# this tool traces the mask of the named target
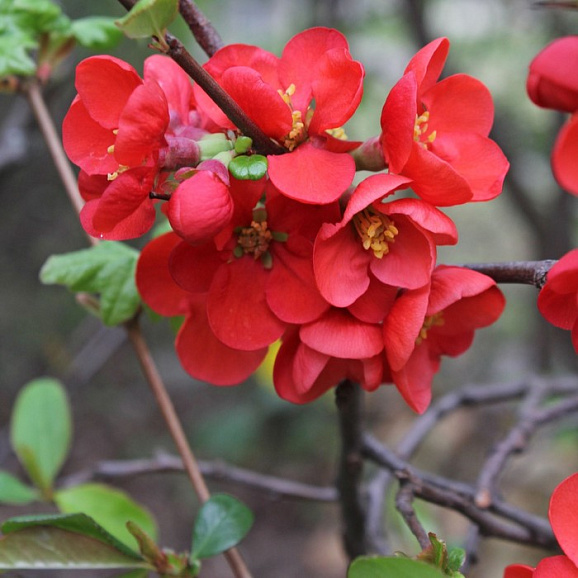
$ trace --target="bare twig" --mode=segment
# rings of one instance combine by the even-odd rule
[[[532,285],[540,289],[544,284],[549,270],[555,262],[554,260],[545,260],[543,261],[527,261],[496,263],[466,264],[463,266],[487,275],[499,283],[506,283],[527,284]]]
[[[193,0],[179,0],[179,10],[181,15],[188,25],[194,37],[199,45],[210,58],[217,50],[223,46],[223,42],[219,34],[208,19],[205,16]]]
[[[410,482],[402,480],[396,496],[396,508],[403,518],[411,532],[413,533],[422,549],[426,549],[431,544],[427,532],[419,521],[413,507],[413,501],[415,496],[413,487]]]
[[[198,461],[199,470],[204,477],[244,485],[251,489],[266,493],[272,499],[284,498],[311,501],[326,502],[335,502],[338,498],[337,490],[333,487],[321,487],[268,475],[264,475],[247,469],[237,467],[218,461]],[[105,479],[110,480],[159,473],[184,472],[183,462],[180,457],[162,454],[152,459],[120,460],[98,462],[95,467],[74,474],[61,481],[64,486],[72,486],[96,479]]]

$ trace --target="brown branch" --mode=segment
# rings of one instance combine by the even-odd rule
[[[419,521],[413,507],[413,502],[415,497],[413,484],[406,480],[401,480],[399,490],[396,495],[396,508],[403,518],[406,524],[417,540],[422,550],[428,548],[431,544],[427,532]]]
[[[365,522],[366,516],[361,491],[363,460],[361,453],[362,445],[362,389],[356,384],[346,379],[336,387],[336,404],[338,409],[341,443],[341,452],[337,487],[339,492],[342,515],[344,522],[344,543],[346,552],[351,559],[367,553],[366,526]]]
[[[179,0],[179,10],[181,15],[189,27],[198,44],[210,58],[218,50],[223,46],[223,42],[219,34],[208,19],[205,16],[193,0]]]
[[[544,260],[542,261],[523,261],[496,263],[465,264],[464,267],[486,274],[498,283],[510,283],[527,284],[532,285],[540,289],[546,281],[547,273],[556,261],[554,260]]]
[[[261,493],[265,492],[272,499],[284,498],[322,502],[335,502],[339,499],[335,487],[322,487],[262,474],[246,469],[237,467],[221,462],[198,461],[199,470],[204,477],[244,485]],[[104,479],[111,480],[136,476],[164,473],[182,473],[184,469],[183,462],[180,457],[162,454],[152,459],[120,460],[104,461],[99,463],[93,468],[79,472],[68,477],[62,482],[65,487],[77,485],[96,479]]]

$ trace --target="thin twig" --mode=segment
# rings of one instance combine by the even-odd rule
[[[208,19],[205,16],[193,0],[179,0],[179,10],[181,15],[189,27],[198,44],[210,58],[217,50],[223,46],[223,42],[219,34]]]
[[[132,344],[142,369],[146,377],[172,437],[182,458],[184,467],[194,489],[201,502],[205,502],[210,498],[210,494],[195,457],[189,445],[179,419],[160,375],[153,360],[145,340],[140,329],[138,318],[134,318],[133,320],[125,324],[129,338]],[[250,578],[250,574],[237,549],[231,549],[224,553],[230,566],[236,578]]]
[[[70,201],[78,214],[85,203],[78,190],[76,178],[63,148],[49,111],[43,98],[40,86],[37,82],[31,82],[24,87],[24,91],[27,97],[49,150],[56,168]],[[98,240],[87,234],[88,241],[93,245],[97,244]]]
[[[322,502],[336,502],[338,498],[337,490],[333,487],[326,487],[316,486],[273,476],[261,474],[247,469],[237,467],[221,462],[198,461],[199,470],[204,477],[244,485],[261,493],[264,492],[273,499],[284,498]],[[61,481],[65,487],[77,485],[96,479],[124,479],[129,477],[162,473],[184,472],[183,462],[181,457],[162,454],[152,459],[118,460],[104,461],[99,463],[94,467],[74,474]]]
[[[416,538],[422,550],[428,548],[431,544],[427,532],[420,522],[413,507],[413,503],[415,495],[413,485],[407,481],[401,481],[399,489],[396,495],[396,508],[403,518],[407,526]]]
[[[498,283],[506,283],[527,284],[532,285],[540,289],[545,283],[548,271],[556,261],[554,260],[545,260],[541,261],[523,261],[496,263],[466,264],[462,266],[486,274]]]

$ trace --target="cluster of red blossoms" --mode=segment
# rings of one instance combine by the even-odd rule
[[[578,36],[568,36],[556,40],[544,48],[530,64],[527,82],[527,89],[530,99],[539,106],[572,114],[569,119],[563,126],[556,140],[551,157],[553,174],[562,188],[574,195],[578,194],[578,77],[575,73],[578,67]],[[571,331],[573,347],[578,354],[578,249],[574,249],[562,257],[548,272],[547,281],[538,297],[538,307],[544,318],[557,327]]]
[[[346,39],[336,30],[314,27],[291,38],[280,58],[258,47],[232,44],[221,49],[203,66],[266,136],[283,148],[285,154],[267,155],[265,176],[236,178],[228,166],[240,162],[248,167],[260,155],[203,90],[191,84],[183,71],[162,55],[148,58],[142,80],[130,65],[111,57],[88,58],[77,67],[77,95],[64,122],[64,144],[70,159],[80,166],[79,187],[87,202],[80,217],[86,232],[107,240],[138,237],[152,228],[158,204],[173,229],[147,243],[138,262],[137,285],[144,301],[162,316],[185,316],[175,343],[183,367],[194,377],[220,386],[241,383],[260,365],[273,342],[281,341],[274,368],[274,383],[280,397],[299,404],[315,399],[347,377],[368,390],[393,382],[414,411],[423,412],[431,400],[431,379],[438,370],[442,355],[458,356],[471,345],[475,329],[494,323],[504,308],[504,298],[492,278],[464,268],[436,265],[436,246],[457,243],[456,226],[438,207],[489,200],[500,194],[508,163],[501,150],[488,136],[493,120],[493,101],[484,84],[462,73],[438,81],[449,50],[448,39],[437,39],[416,54],[386,99],[381,116],[381,135],[364,143],[348,141],[342,126],[351,118],[361,100],[364,68],[351,57]],[[370,168],[377,173],[352,186],[358,168]]]

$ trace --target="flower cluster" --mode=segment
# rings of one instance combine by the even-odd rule
[[[274,385],[281,398],[297,403],[310,402],[347,377],[370,391],[385,383],[395,384],[411,408],[422,413],[431,400],[431,382],[443,355],[458,356],[470,346],[476,329],[492,324],[501,314],[505,302],[493,279],[464,268],[436,265],[437,246],[457,244],[456,225],[438,208],[496,198],[509,165],[500,149],[488,136],[493,120],[493,102],[484,84],[462,73],[438,81],[450,47],[447,39],[437,39],[416,54],[384,102],[379,136],[364,143],[347,140],[343,126],[353,115],[362,97],[364,68],[352,58],[344,35],[328,28],[313,28],[291,38],[280,58],[256,46],[232,45],[220,49],[204,67],[267,137],[285,152],[263,158],[199,86],[190,84],[180,69],[159,55],[146,60],[143,80],[129,65],[110,57],[91,58],[78,65],[77,95],[64,122],[64,143],[69,157],[82,168],[78,182],[86,202],[81,221],[89,233],[109,240],[137,237],[151,228],[159,201],[172,229],[144,246],[137,268],[137,285],[144,301],[160,315],[185,317],[175,343],[183,367],[194,377],[217,385],[233,385],[246,379],[259,366],[273,342],[282,341],[274,366]],[[353,186],[356,169],[369,168],[377,173]],[[255,162],[266,162],[266,172],[252,171]]]
[[[576,520],[578,509],[578,472],[566,479],[557,486],[551,497],[549,509],[549,518],[555,536],[564,554],[545,558],[538,565],[535,569],[525,565],[510,565],[505,569],[504,578],[578,578],[578,527]]]

